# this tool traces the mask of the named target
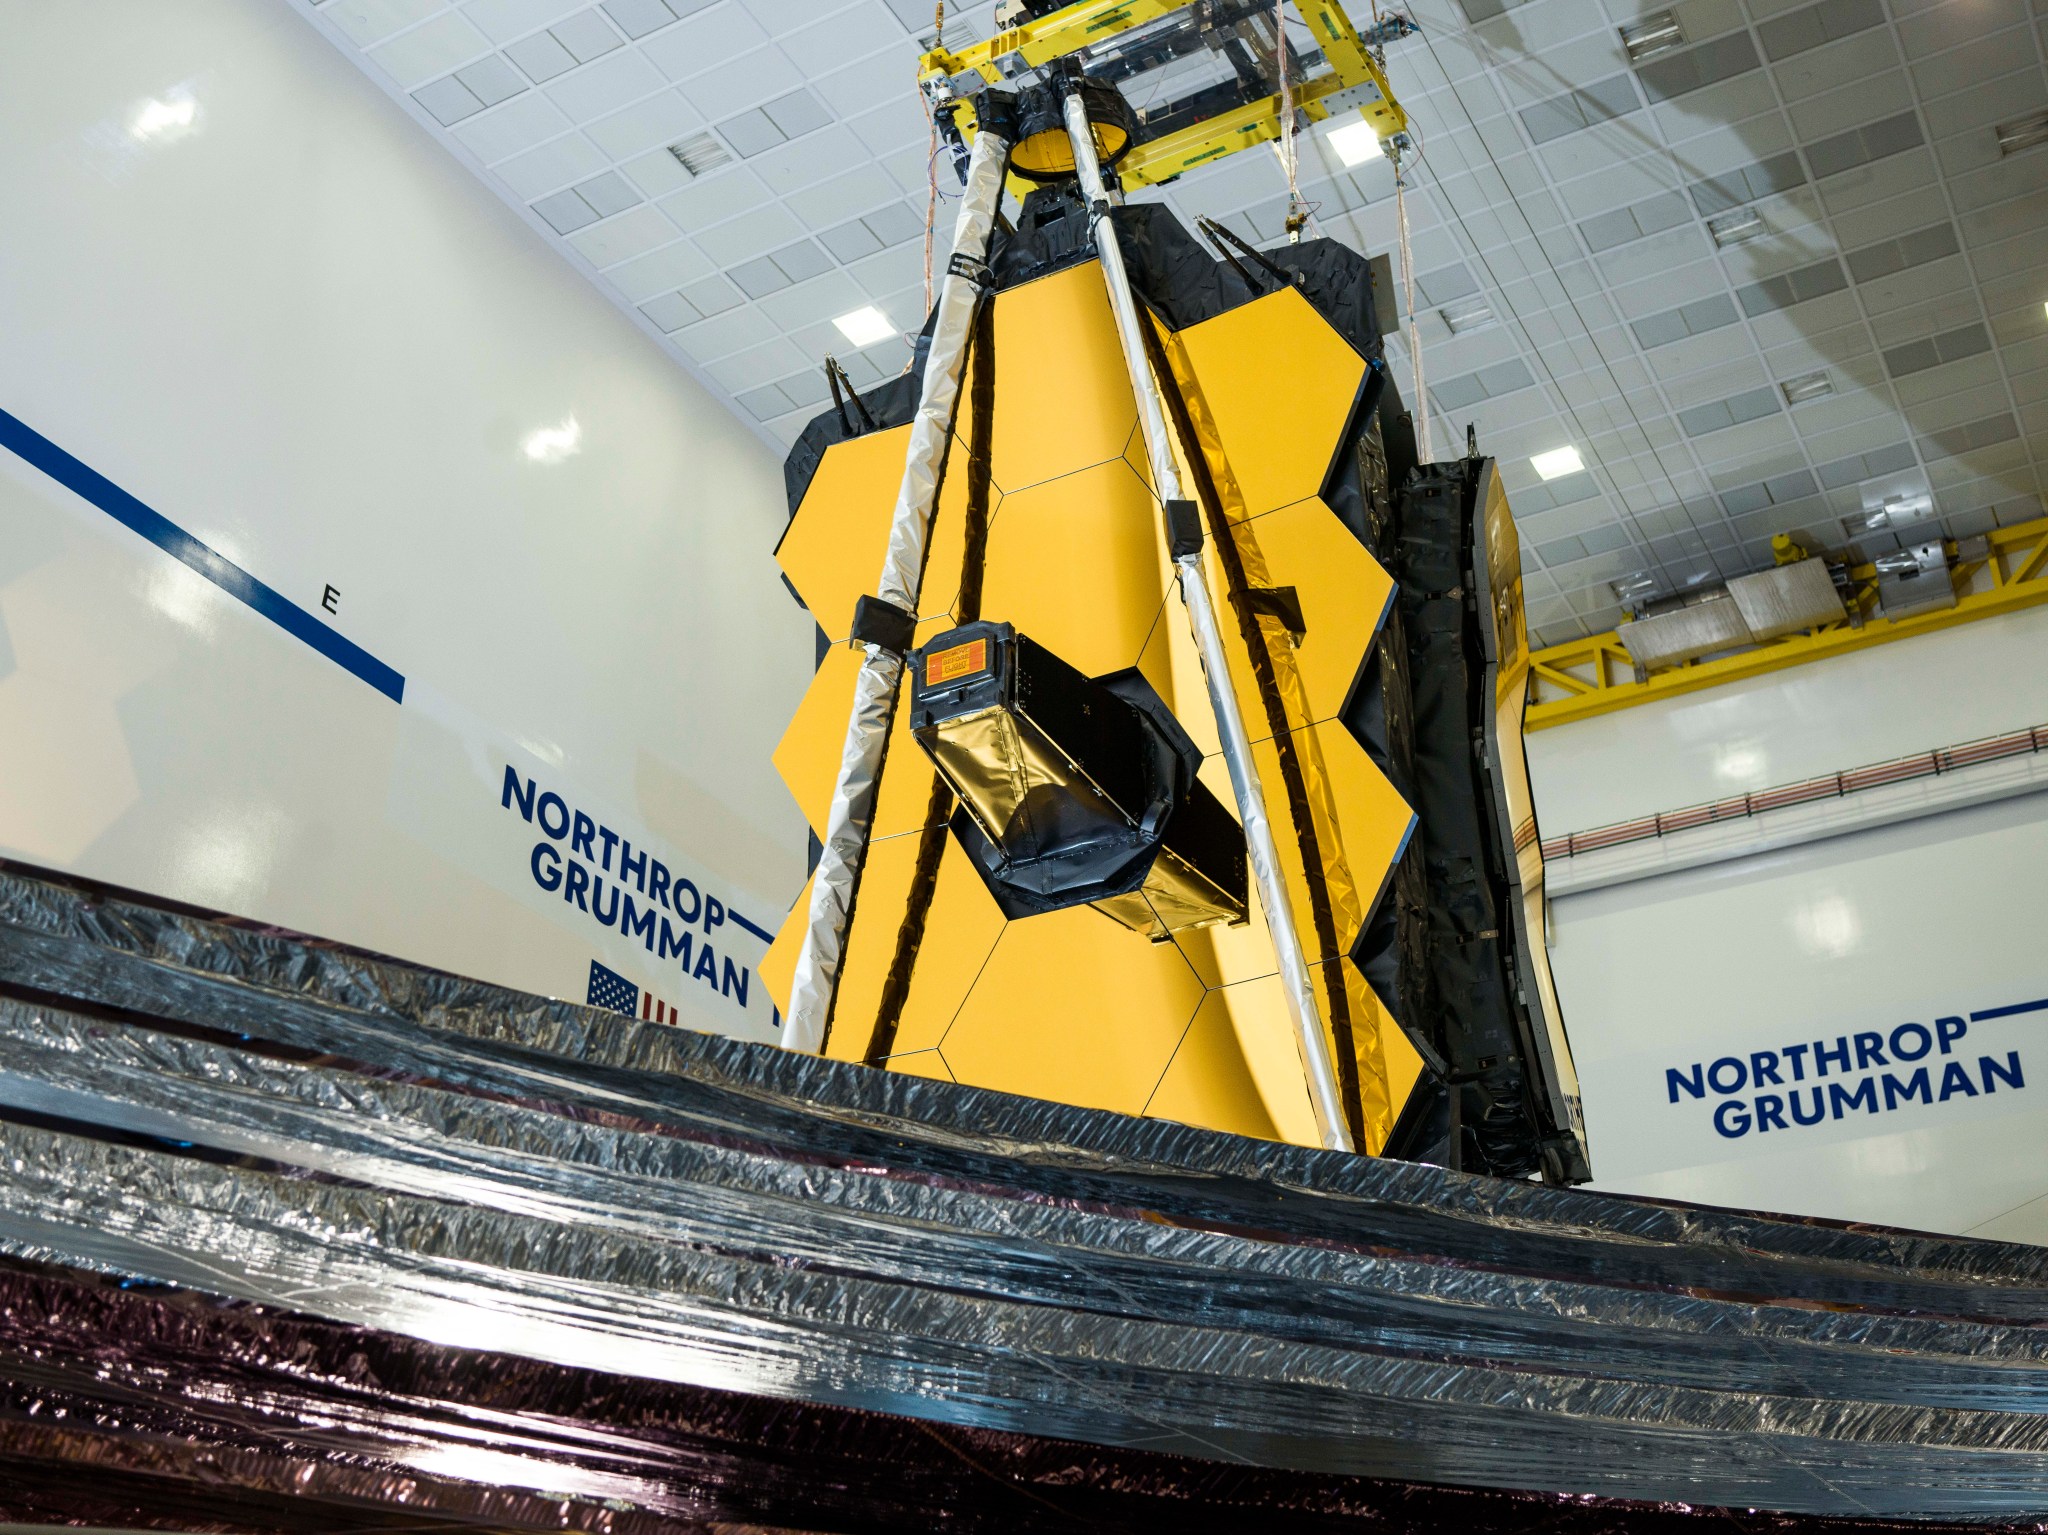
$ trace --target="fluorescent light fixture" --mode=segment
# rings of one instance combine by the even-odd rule
[[[1369,121],[1360,118],[1330,131],[1325,136],[1326,142],[1334,149],[1345,166],[1352,167],[1368,163],[1383,156],[1384,152],[1377,132]]]
[[[854,347],[866,347],[898,334],[897,330],[885,314],[871,304],[836,318],[833,323]]]
[[[697,134],[668,146],[670,154],[694,177],[700,177],[732,161],[732,155],[719,140],[708,132]]]
[[[1766,233],[1767,229],[1760,215],[1750,208],[1742,207],[1708,218],[1706,226],[1717,247],[1725,248],[1757,238]]]
[[[1440,317],[1452,334],[1463,334],[1493,323],[1496,317],[1486,297],[1476,295],[1455,301],[1438,309]]]
[[[1779,386],[1788,405],[1795,405],[1830,395],[1835,391],[1832,380],[1824,369],[1781,382]]]
[[[524,439],[523,448],[526,457],[533,462],[552,465],[558,463],[580,451],[581,433],[580,423],[572,416],[558,425],[539,429],[531,433]]]
[[[1683,45],[1687,39],[1673,11],[1665,10],[1651,14],[1638,23],[1620,28],[1620,35],[1631,64],[1636,64]]]
[[[1543,480],[1548,481],[1582,471],[1585,465],[1579,451],[1575,446],[1568,445],[1532,456],[1531,464]]]
[[[1618,602],[1632,611],[1656,595],[1659,589],[1657,578],[1647,571],[1635,571],[1616,579],[1610,583],[1610,588]]]
[[[2048,112],[2041,112],[2010,122],[1998,125],[1995,131],[2001,156],[2009,155],[2044,144],[2048,144]]]
[[[176,91],[164,98],[145,100],[136,110],[129,120],[129,131],[132,137],[143,142],[168,140],[181,136],[192,128],[196,120],[197,110],[196,101],[188,91]]]

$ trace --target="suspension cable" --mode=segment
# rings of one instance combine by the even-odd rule
[[[1405,203],[1406,177],[1402,162],[1402,148],[1398,136],[1387,142],[1387,152],[1395,172],[1395,195],[1399,253],[1402,267],[1404,292],[1403,307],[1407,323],[1407,338],[1415,397],[1411,410],[1416,427],[1419,460],[1425,464],[1432,461],[1429,407],[1426,391],[1420,325],[1415,308],[1415,277],[1410,236],[1410,225]]]
[[[1285,225],[1290,243],[1299,243],[1304,226],[1321,236],[1311,207],[1302,198],[1298,182],[1298,159],[1297,126],[1290,66],[1291,53],[1285,30],[1285,0],[1274,0],[1274,32],[1280,103],[1280,132],[1276,147],[1287,182],[1288,204]]]
[[[937,114],[930,100],[926,98],[925,107],[930,125],[927,160],[928,180],[927,206],[923,248],[923,292],[924,312],[929,315],[933,302],[933,271],[936,217],[939,194],[937,165],[939,156],[940,142]],[[944,47],[945,0],[936,0],[934,15],[934,47]]]

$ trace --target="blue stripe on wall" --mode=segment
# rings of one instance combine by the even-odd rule
[[[2035,1001],[1970,1013],[1971,1021],[1984,1021],[2031,1012],[2048,1010],[2048,998]]]
[[[775,936],[767,931],[728,906],[725,913],[735,924],[756,937],[765,943],[772,943]]]
[[[403,676],[116,485],[6,411],[0,409],[0,444],[92,504],[395,702],[403,701]]]

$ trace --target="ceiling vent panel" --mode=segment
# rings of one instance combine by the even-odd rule
[[[699,133],[669,146],[669,153],[694,177],[701,177],[718,168],[731,163],[733,158],[723,143],[709,133]]]
[[[1754,209],[1744,206],[1711,217],[1705,222],[1716,247],[1725,248],[1755,239],[1769,231],[1762,218]]]
[[[2009,155],[2048,143],[2048,111],[1996,126],[1996,136],[2001,155]]]
[[[1440,317],[1452,334],[1463,334],[1493,324],[1497,318],[1489,302],[1483,296],[1473,296],[1452,302],[1438,309]]]
[[[1684,45],[1687,39],[1673,11],[1664,10],[1653,13],[1637,23],[1620,28],[1620,35],[1631,64],[1638,64]]]
[[[1783,381],[1778,385],[1788,405],[1797,405],[1834,394],[1834,386],[1831,378],[1825,369]]]

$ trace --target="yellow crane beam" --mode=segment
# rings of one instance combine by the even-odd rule
[[[1004,86],[1021,73],[1104,43],[1184,9],[1187,0],[1082,0],[1076,4],[999,32],[986,41],[956,51],[936,46],[920,60],[920,82],[928,88],[972,72],[989,85]],[[1343,97],[1335,112],[1357,111],[1383,141],[1406,131],[1406,118],[1372,49],[1367,46],[1337,0],[1296,0],[1300,13],[1330,66],[1330,72],[1296,83],[1292,91],[1299,116],[1312,124],[1333,115],[1332,98]],[[1125,189],[1163,183],[1195,167],[1281,137],[1281,102],[1277,93],[1136,145],[1116,168]],[[959,128],[970,135],[974,126],[972,98],[956,84],[949,88],[960,103]]]
[[[1641,674],[1622,637],[1612,631],[1535,652],[1530,660],[1538,691],[1527,712],[1525,729],[1537,730],[1715,686],[2048,602],[2048,517],[1985,534],[1986,554],[1951,569],[1958,596],[1954,607],[1889,619],[1874,613],[1877,571],[1869,563],[1852,568],[1852,600],[1861,623],[1843,622],[1710,658]]]

